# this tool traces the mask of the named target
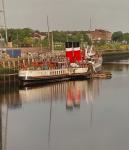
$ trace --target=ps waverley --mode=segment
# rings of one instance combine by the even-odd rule
[[[80,48],[79,42],[66,42],[66,56],[59,55],[57,56],[54,55],[50,57],[47,56],[42,59],[42,61],[40,60],[34,60],[32,59],[31,63],[30,63],[26,65],[24,61],[24,64],[19,71],[19,77],[20,81],[28,83],[31,82],[41,82],[41,81],[45,83],[48,82],[53,82],[65,80],[76,79],[85,78],[83,79],[89,78],[89,74],[92,72],[100,70],[102,65],[102,56],[97,53],[91,48],[87,48],[85,49],[85,53],[82,54]]]

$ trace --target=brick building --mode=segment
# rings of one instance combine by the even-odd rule
[[[112,35],[112,33],[111,32],[100,29],[96,29],[93,31],[88,31],[87,33],[89,37],[90,37],[92,41],[101,41],[99,40],[111,41]]]
[[[44,32],[42,32],[36,31],[32,33],[32,37],[33,39],[44,40],[46,38],[47,34]]]

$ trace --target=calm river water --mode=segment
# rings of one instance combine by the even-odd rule
[[[122,61],[122,63],[118,63],[104,65],[105,70],[111,71],[113,75],[111,79],[97,79],[85,81],[77,81],[65,82],[42,86],[43,87],[38,87],[19,89],[14,85],[12,84],[5,87],[3,86],[0,87],[0,111],[1,115],[0,120],[0,150],[127,150],[129,147],[129,65],[128,61]]]

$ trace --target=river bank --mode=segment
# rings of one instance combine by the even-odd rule
[[[101,51],[101,52],[103,56],[103,62],[108,62],[122,59],[126,59],[129,58],[129,50],[128,49],[126,50],[105,50]]]

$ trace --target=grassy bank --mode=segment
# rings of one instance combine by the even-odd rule
[[[19,70],[17,70],[13,68],[6,68],[0,67],[0,75],[7,74],[11,74],[19,72],[17,71]]]
[[[17,75],[15,74],[18,73],[18,70],[16,70],[13,68],[6,68],[0,67],[0,82],[3,82],[10,81],[14,80]]]

